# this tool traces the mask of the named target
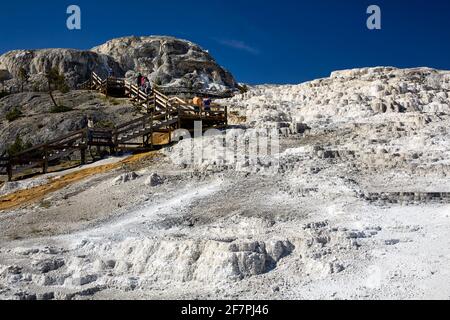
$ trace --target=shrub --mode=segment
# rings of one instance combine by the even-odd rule
[[[6,113],[6,119],[10,122],[12,122],[20,118],[23,114],[19,108],[18,107],[14,107],[13,109]]]
[[[242,85],[239,85],[238,88],[241,94],[247,93],[249,90],[248,86],[244,84],[245,85],[240,86]]]
[[[72,108],[62,105],[55,105],[57,106],[52,106],[50,109],[50,113],[62,113],[72,111]]]
[[[120,104],[120,102],[118,100],[114,99],[113,99],[110,101],[113,106],[121,105]]]
[[[96,123],[96,127],[102,129],[113,129],[115,126],[113,122],[109,120],[103,120]]]
[[[44,85],[45,85],[44,83],[39,81],[36,81],[32,83],[32,88],[33,92],[39,92],[43,91]]]
[[[153,82],[153,86],[158,86],[162,85],[162,80],[158,77],[156,77]]]
[[[30,77],[27,70],[25,68],[21,67],[19,70],[18,75],[18,77],[21,83],[21,92],[25,91],[24,90],[24,86],[28,81]]]
[[[64,75],[59,73],[59,70],[56,68],[52,68],[47,72],[46,76],[49,83],[50,91],[52,87],[53,87],[63,93],[66,93],[70,91],[70,87],[67,83]]]
[[[58,109],[58,104],[55,99],[52,92],[54,89],[58,90],[62,93],[66,93],[70,91],[70,87],[68,85],[64,76],[64,75],[60,74],[57,68],[51,68],[46,74],[46,76],[48,84],[48,92],[56,109]]]
[[[40,91],[40,87],[38,83],[33,83],[32,87],[32,91],[34,92],[38,92]]]
[[[61,81],[58,85],[58,90],[62,93],[64,94],[70,92],[70,88],[66,81],[65,80],[64,76],[62,76],[62,80]]]
[[[26,143],[23,142],[22,138],[18,135],[17,135],[14,143],[7,148],[7,153],[10,155],[14,155],[19,153],[23,151],[32,147],[32,144],[28,142]]]
[[[105,103],[115,106],[120,105],[120,103],[117,99],[109,97],[103,97],[101,98]]]

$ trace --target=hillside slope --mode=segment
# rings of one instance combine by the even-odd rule
[[[416,69],[370,68],[335,72],[331,77],[293,86],[268,85],[252,87],[248,93],[222,101],[230,105],[236,124],[220,135],[183,140],[140,165],[127,165],[83,179],[47,195],[44,200],[1,212],[0,224],[0,297],[15,299],[325,299],[447,299],[450,295],[448,266],[450,262],[450,160],[449,72],[422,68]],[[249,147],[255,140],[254,128],[275,128],[280,137],[277,152],[245,155],[247,148],[235,150],[235,141]],[[5,191],[26,188],[36,181],[30,180],[18,186],[5,185]],[[255,136],[266,138],[263,130]],[[190,160],[200,153],[197,163]]]

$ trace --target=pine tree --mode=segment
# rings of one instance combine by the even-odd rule
[[[18,77],[21,83],[21,92],[25,91],[24,90],[24,86],[26,82],[27,83],[29,79],[29,75],[26,69],[22,67],[19,69],[18,76]]]

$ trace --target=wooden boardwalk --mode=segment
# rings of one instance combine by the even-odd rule
[[[106,79],[101,78],[94,73],[89,81],[81,85],[79,89],[95,90],[109,96],[120,96],[130,98],[135,104],[139,106],[143,115],[126,123],[120,124],[111,129],[84,129],[72,132],[14,155],[0,157],[0,175],[7,175],[10,182],[15,175],[39,169],[43,173],[47,173],[50,166],[78,152],[80,164],[85,164],[87,160],[87,154],[92,147],[105,149],[110,154],[125,150],[150,150],[161,144],[154,141],[155,136],[165,135],[167,139],[163,144],[172,144],[172,131],[181,128],[193,131],[195,121],[202,121],[203,130],[226,127],[228,122],[227,113],[227,107],[212,104],[208,109],[195,106],[178,97],[169,97],[157,90],[153,90],[148,94],[139,89],[137,85],[129,83],[124,79],[111,77]]]

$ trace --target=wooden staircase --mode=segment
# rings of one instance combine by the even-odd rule
[[[90,80],[80,85],[80,89],[98,91],[106,95],[111,95],[128,97],[139,106],[143,116],[117,126],[112,129],[84,129],[72,132],[40,145],[31,148],[14,155],[0,157],[0,175],[8,175],[8,180],[12,180],[14,174],[25,174],[39,168],[43,173],[47,173],[50,165],[65,158],[70,157],[79,152],[79,159],[82,165],[87,162],[87,151],[93,147],[109,149],[109,153],[113,153],[119,150],[155,149],[154,134],[166,134],[169,145],[172,141],[172,132],[179,128],[193,130],[195,121],[202,121],[203,131],[212,128],[221,128],[227,126],[227,107],[213,105],[207,109],[191,105],[186,101],[177,97],[169,97],[154,88],[150,94],[143,92],[138,86],[123,79],[110,77],[111,78],[103,79],[93,72]]]

